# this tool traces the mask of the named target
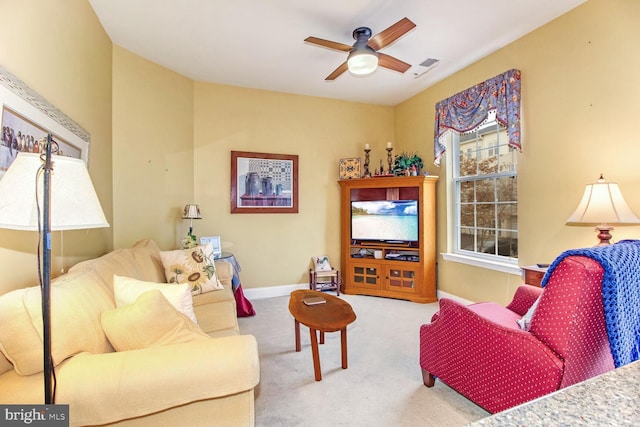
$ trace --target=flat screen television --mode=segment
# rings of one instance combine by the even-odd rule
[[[351,239],[359,241],[377,241],[394,243],[413,242],[418,241],[418,232],[419,228],[418,217],[418,200],[376,200],[374,201],[351,201]]]

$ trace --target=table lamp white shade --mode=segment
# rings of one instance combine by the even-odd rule
[[[588,184],[585,189],[582,199],[573,214],[567,219],[566,223],[597,224],[640,224],[640,219],[631,209],[624,198],[617,183],[611,182],[606,182],[602,176],[596,183]]]
[[[51,206],[50,223],[52,231],[109,227],[92,183],[86,166],[83,160],[62,156],[52,156],[53,168],[51,175]],[[36,173],[43,163],[38,153],[24,153],[20,152],[0,181],[0,228],[33,231],[38,231],[38,212],[36,196]],[[38,175],[38,200],[42,205],[43,197],[43,172]]]
[[[187,204],[184,209],[183,212],[183,219],[201,219],[200,208],[199,210],[199,205],[195,204]]]
[[[586,186],[582,199],[573,214],[567,219],[567,223],[572,224],[596,224],[595,229],[599,232],[598,237],[599,241],[598,246],[604,246],[609,244],[612,237],[610,231],[614,229],[610,224],[639,224],[640,220],[627,204],[617,184],[618,183],[606,182],[601,174],[597,182]]]

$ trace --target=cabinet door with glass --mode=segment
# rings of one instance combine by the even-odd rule
[[[381,282],[380,278],[381,270],[380,265],[376,264],[359,264],[355,263],[352,265],[351,276],[353,286],[372,289],[381,289]]]
[[[403,263],[403,265],[389,265],[385,266],[385,280],[387,289],[398,292],[415,293],[416,291],[418,277],[419,271],[418,266],[410,263]]]

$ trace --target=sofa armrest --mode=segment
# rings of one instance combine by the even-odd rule
[[[218,278],[223,285],[228,287],[232,287],[233,267],[231,264],[225,261],[215,261],[215,265],[216,271]]]
[[[518,286],[512,300],[506,308],[522,316],[523,317],[536,300],[542,293],[543,289],[538,287],[525,284]]]
[[[56,403],[70,404],[70,417],[75,425],[97,425],[140,416],[199,400],[214,399],[251,390],[258,384],[260,376],[257,343],[254,337],[249,334],[212,339],[200,339],[192,342],[147,348],[139,350],[99,354],[82,353],[71,358],[57,368],[57,394]]]

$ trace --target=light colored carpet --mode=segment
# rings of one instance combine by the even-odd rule
[[[461,426],[490,414],[439,381],[432,389],[423,386],[419,358],[419,325],[428,322],[439,304],[419,304],[406,301],[366,296],[341,295],[354,309],[358,319],[348,327],[348,370],[341,369],[340,332],[325,334],[325,344],[320,346],[320,358],[323,380],[315,382],[308,327],[301,325],[302,352],[295,352],[294,321],[288,310],[288,296],[251,301],[257,314],[253,317],[239,319],[241,333],[255,335],[259,346],[261,377],[255,398],[256,425],[260,427],[287,426]]]

